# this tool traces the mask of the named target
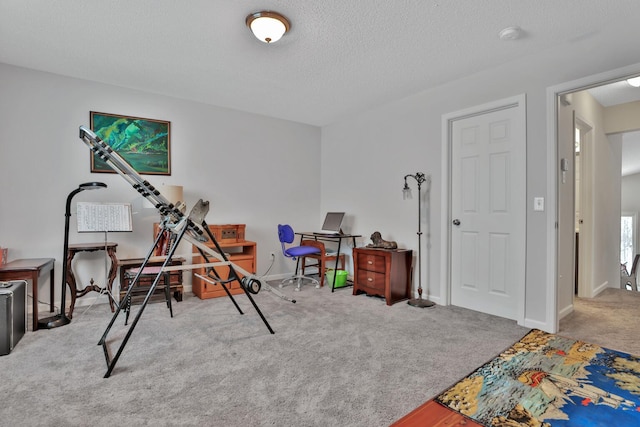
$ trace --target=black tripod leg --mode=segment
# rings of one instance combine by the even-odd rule
[[[108,369],[103,378],[108,378],[111,374],[112,370],[114,369],[116,364],[136,326],[151,296],[154,292],[161,277],[163,273],[161,271],[156,277],[145,298],[143,302],[125,336],[116,354],[108,365]]]
[[[125,336],[117,352],[108,364],[108,369],[104,377],[105,378],[109,377],[125,347],[149,301],[155,291],[160,280],[164,278],[164,269],[170,262],[174,253],[186,231],[186,226],[180,232],[174,245],[165,260],[160,271],[156,276],[143,302]],[[105,356],[108,357],[108,352],[106,347],[106,343],[103,342],[103,347],[105,352]],[[140,274],[143,268],[141,268],[138,274]]]
[[[159,243],[162,233],[158,233],[158,235],[153,245],[148,253],[140,267],[138,272],[131,283],[130,282],[129,288],[123,300],[126,301],[130,298],[134,288],[138,284],[142,271],[147,264],[154,252]],[[110,322],[104,332],[97,345],[104,345],[107,336],[121,311],[123,310],[123,304],[119,304]],[[128,319],[129,315],[127,312],[125,323]],[[110,362],[107,360],[107,364]]]
[[[256,310],[270,332],[271,334],[275,334],[273,330],[270,326],[266,319],[250,294],[245,288],[242,284],[240,278],[237,273],[233,267],[233,265],[229,265],[229,277],[237,281],[240,285],[244,292],[247,296],[254,308]],[[207,234],[224,260],[228,261],[227,257],[225,256],[224,252],[217,241],[205,221],[202,221],[202,228]],[[234,298],[232,296],[226,287],[223,287],[233,302],[241,313],[242,313]]]
[[[249,292],[243,287],[244,292],[247,296],[250,301],[262,320],[267,328],[271,334],[275,334],[275,333],[266,319],[257,305]]]
[[[243,315],[244,313],[241,309],[239,305],[237,303],[235,299],[227,287],[224,283],[220,283],[220,284],[223,288],[229,297],[240,314]]]

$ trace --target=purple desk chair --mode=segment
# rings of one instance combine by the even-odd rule
[[[286,246],[292,244],[295,238],[295,234],[291,226],[279,224],[278,227],[278,234],[284,256],[296,261],[296,268],[294,276],[283,280],[279,287],[283,287],[285,282],[292,283],[295,279],[297,282],[297,287],[294,289],[299,292],[302,282],[306,279],[316,284],[316,288],[320,288],[318,280],[298,273],[299,269],[299,259],[308,255],[320,255],[320,249],[312,246]]]

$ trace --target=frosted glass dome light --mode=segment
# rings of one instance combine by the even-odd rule
[[[250,14],[246,19],[246,25],[249,27],[256,38],[265,43],[273,43],[279,40],[290,28],[290,22],[283,16],[274,12],[263,11]]]

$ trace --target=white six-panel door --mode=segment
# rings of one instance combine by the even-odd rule
[[[515,320],[520,319],[523,305],[525,270],[526,178],[526,137],[523,117],[524,105],[514,104],[502,108],[454,120],[450,124],[451,161],[450,166],[450,203],[450,256],[451,304]]]

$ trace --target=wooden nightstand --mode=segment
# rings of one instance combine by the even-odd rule
[[[412,250],[392,250],[368,248],[354,248],[353,253],[355,274],[354,275],[353,296],[363,292],[369,295],[376,295],[384,297],[388,306],[402,300],[408,299],[411,292],[411,280]]]

